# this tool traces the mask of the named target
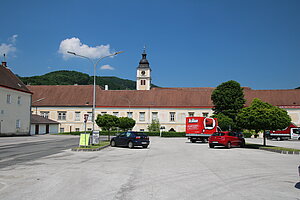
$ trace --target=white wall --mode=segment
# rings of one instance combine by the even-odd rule
[[[30,109],[31,103],[31,94],[26,93],[15,90],[0,87],[0,117],[1,127],[0,134],[5,135],[29,135],[30,129],[30,117],[31,113]],[[20,119],[20,128],[16,129],[16,121]],[[11,103],[7,103],[7,95],[11,95]],[[22,97],[21,98],[20,104],[18,104],[18,97]]]
[[[54,134],[59,132],[59,125],[57,124],[50,124],[49,127],[49,131],[50,135],[51,133],[53,134],[54,132]],[[46,134],[46,124],[39,124],[39,134]],[[30,135],[35,135],[35,132],[36,124],[31,124],[31,128]]]

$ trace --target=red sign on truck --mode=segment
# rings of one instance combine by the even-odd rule
[[[195,142],[199,140],[206,142],[209,136],[218,130],[218,125],[217,118],[199,117],[187,117],[186,120],[186,135],[191,142]]]

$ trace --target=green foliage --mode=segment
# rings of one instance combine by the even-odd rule
[[[151,132],[159,132],[160,130],[160,125],[159,120],[152,120],[152,123],[147,127],[150,133]]]
[[[264,102],[257,98],[255,98],[249,107],[243,108],[237,117],[237,122],[239,126],[245,129],[253,130],[257,133],[260,131],[262,131],[271,130],[283,129],[290,125],[291,121],[291,119],[287,112],[287,111],[272,105],[268,103]],[[265,144],[265,133],[264,135],[264,146]]]
[[[63,70],[59,71],[56,71],[45,74],[46,75],[27,77],[19,77],[25,84],[36,85],[72,85],[76,84],[81,85],[92,85],[93,83],[93,76],[90,76],[87,74],[75,71],[72,71]],[[102,77],[96,76],[96,85],[99,85],[104,88],[105,85],[109,85],[109,89],[112,90],[135,90],[136,88],[136,82],[131,80],[123,79],[116,77]],[[152,85],[152,87],[156,87],[158,86]]]
[[[251,137],[253,134],[249,131],[243,131],[243,134],[245,138],[251,138]]]
[[[229,131],[235,129],[235,125],[236,126],[234,122],[231,118],[227,116],[222,113],[217,113],[219,114],[215,114],[211,117],[219,119],[218,120],[218,125],[221,129],[223,131]]]
[[[119,125],[119,121],[118,117],[117,117],[113,115],[105,114],[103,115],[98,115],[96,121],[97,125],[103,129],[101,130],[110,131],[112,128],[120,126]]]
[[[218,86],[217,87],[213,92],[211,98],[213,102],[214,106],[213,110],[215,115],[216,114],[222,113],[224,115],[229,117],[235,121],[236,117],[239,112],[243,107],[246,101],[244,98],[243,88],[241,88],[239,83],[235,81],[231,80],[223,83]]]
[[[135,126],[136,122],[134,119],[126,117],[120,117],[119,120],[119,124],[118,126],[121,130],[126,131],[131,129]]]

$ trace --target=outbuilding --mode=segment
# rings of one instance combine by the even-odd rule
[[[30,134],[33,135],[45,134],[52,133],[58,133],[59,127],[59,122],[52,120],[46,118],[41,116],[32,114],[31,117],[31,130]]]

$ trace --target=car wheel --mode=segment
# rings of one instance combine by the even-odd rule
[[[193,143],[195,143],[197,141],[195,140],[189,140]]]
[[[214,148],[214,145],[213,144],[209,144],[210,149],[211,148]]]
[[[128,146],[131,150],[134,146],[133,141],[132,143],[131,140],[128,144]]]
[[[110,145],[112,146],[110,147],[115,147],[116,145],[115,141],[113,140],[112,140]]]
[[[146,148],[148,147],[148,145],[144,145],[141,147]]]
[[[207,139],[206,138],[202,140],[202,143],[207,143]]]
[[[245,147],[245,142],[243,140],[240,146],[240,147],[244,148],[242,147]]]
[[[226,147],[229,149],[232,147],[231,144],[231,142],[228,142]]]

